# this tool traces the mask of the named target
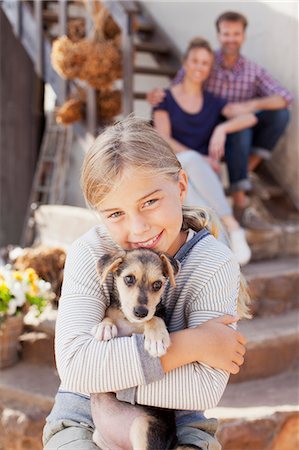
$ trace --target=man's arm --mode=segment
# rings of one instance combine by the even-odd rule
[[[283,97],[279,95],[271,95],[271,96],[259,98],[255,98],[251,100],[246,101],[237,103],[228,103],[225,107],[223,111],[223,115],[228,118],[232,118],[238,116],[242,114],[254,113],[260,110],[275,110],[287,108],[288,104],[287,100]]]

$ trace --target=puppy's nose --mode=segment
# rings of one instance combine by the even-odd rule
[[[134,315],[139,318],[143,318],[147,316],[148,314],[148,309],[146,307],[142,306],[137,306],[139,307],[134,307]]]

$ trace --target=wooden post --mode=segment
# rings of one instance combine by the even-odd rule
[[[60,35],[66,35],[67,33],[67,1],[65,0],[60,0],[59,5],[59,27]],[[63,104],[66,100],[68,95],[68,81],[62,78],[61,81],[60,92],[59,101],[58,99],[59,104]]]
[[[133,17],[131,14],[127,14],[126,21],[126,25],[122,32],[122,48],[123,70],[123,113],[125,117],[133,111],[133,47],[133,26],[132,28]]]
[[[41,0],[36,0],[34,3],[34,11],[36,23],[36,40],[35,63],[35,68],[37,73],[42,80],[43,78],[43,70],[44,66],[43,61],[43,50],[44,46],[43,41],[42,15],[42,10],[43,6]]]
[[[87,120],[87,127],[92,136],[96,136],[97,124],[97,115],[96,96],[95,89],[87,85],[87,106],[86,110]],[[86,27],[87,33],[91,36],[93,29],[92,12],[93,14],[93,2],[90,0],[88,0],[88,6],[86,16]]]

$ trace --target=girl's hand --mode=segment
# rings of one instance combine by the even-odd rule
[[[240,332],[234,330],[227,325],[237,322],[240,318],[227,315],[225,315],[218,318],[209,320],[200,325],[192,330],[196,336],[194,339],[194,343],[198,343],[198,345],[194,344],[194,351],[198,352],[196,360],[212,367],[225,370],[233,374],[237,374],[244,361],[245,348],[246,340]]]
[[[209,151],[210,156],[213,160],[220,161],[225,151],[226,132],[223,125],[219,125],[215,127],[215,128],[210,139],[208,152]]]

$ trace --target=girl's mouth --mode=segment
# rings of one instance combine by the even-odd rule
[[[161,236],[162,236],[163,230],[161,232],[153,238],[150,239],[146,241],[141,242],[137,242],[131,243],[132,247],[135,248],[147,248],[151,249],[155,247],[160,240]]]

